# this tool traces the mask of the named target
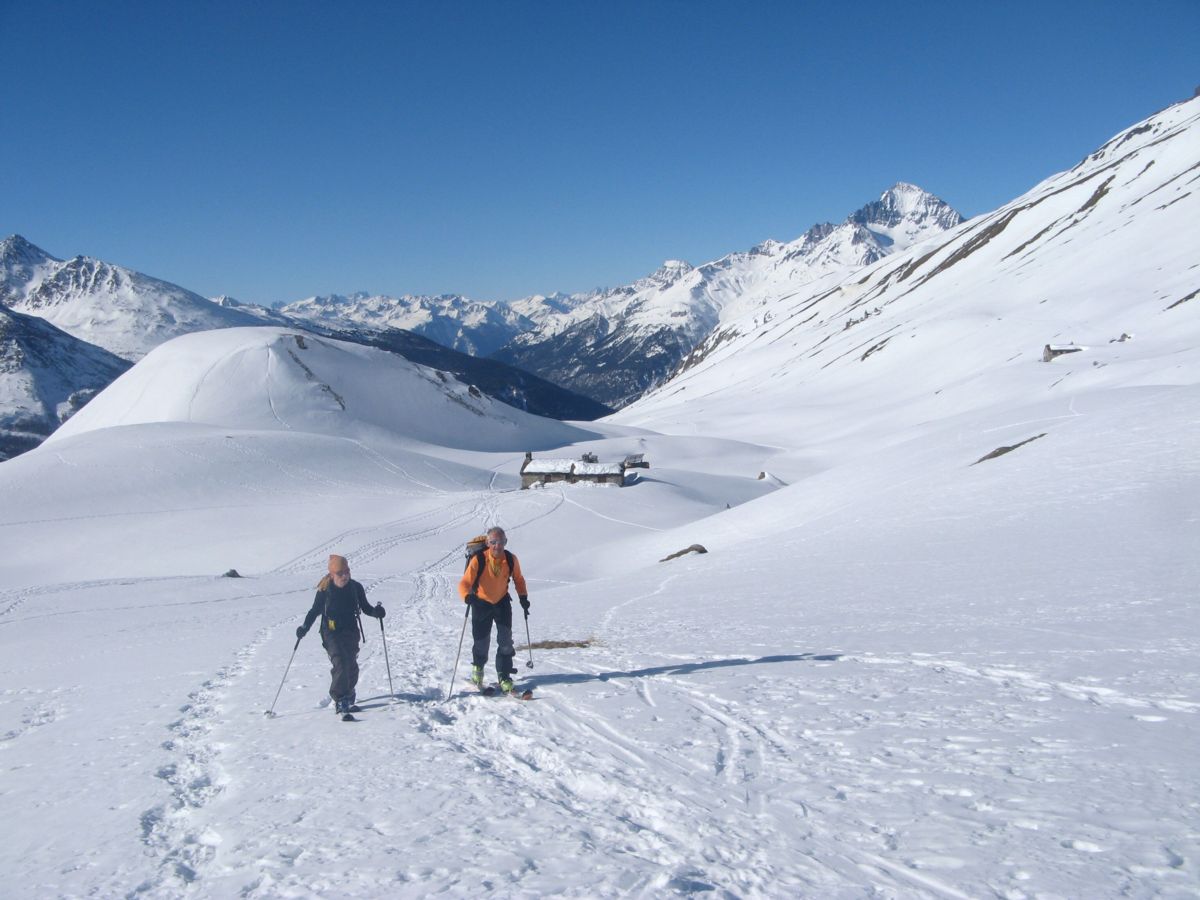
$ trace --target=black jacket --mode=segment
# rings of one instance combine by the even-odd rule
[[[337,634],[352,633],[357,634],[358,630],[356,615],[358,609],[369,616],[378,617],[376,608],[368,604],[364,588],[359,582],[350,579],[344,588],[338,588],[330,578],[327,587],[317,590],[313,604],[304,621],[304,627],[306,632],[320,615],[322,634],[330,632]]]

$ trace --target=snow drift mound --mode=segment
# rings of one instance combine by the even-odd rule
[[[186,422],[249,430],[286,430],[349,437],[381,435],[452,448],[478,450],[538,449],[590,438],[590,433],[556,421],[532,416],[497,401],[445,374],[410,362],[385,351],[274,327],[223,329],[180,336],[155,349],[54,434],[52,440],[110,427],[158,422]]]

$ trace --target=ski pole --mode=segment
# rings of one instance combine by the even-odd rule
[[[390,668],[390,662],[388,658],[388,654],[385,631],[382,618],[378,619],[381,630],[381,639],[383,644],[389,682],[390,702],[394,702],[395,695]]]
[[[453,686],[454,680],[461,655],[462,644],[465,636],[466,625],[470,615],[470,606],[468,603],[464,618],[458,649],[450,682],[450,686],[443,702],[452,696]]]
[[[529,654],[529,658],[526,664],[526,668],[533,668],[534,666],[532,655],[532,642],[530,637],[528,620],[529,618],[529,613],[526,608],[524,611],[524,616],[527,633],[527,649]]]
[[[270,708],[265,714],[268,717],[275,717],[274,708],[282,688],[299,645],[302,638],[297,636],[296,642],[279,687]]]

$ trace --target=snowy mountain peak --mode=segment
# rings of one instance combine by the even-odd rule
[[[0,265],[6,266],[20,263],[38,265],[48,262],[56,262],[60,261],[18,234],[14,234],[0,241]]]
[[[663,288],[673,285],[693,270],[693,266],[683,260],[666,260],[655,272],[645,278],[638,281],[634,286],[639,290],[652,286]]]
[[[778,254],[782,248],[786,246],[783,242],[773,239],[769,239],[751,248],[748,254],[758,256],[772,256]]]
[[[43,279],[50,269],[61,262],[17,233],[0,241],[0,305],[11,305],[20,300]]]
[[[860,225],[871,231],[883,245],[895,249],[904,249],[932,234],[944,232],[961,224],[963,219],[959,213],[939,198],[914,185],[900,182],[883,193],[878,201],[866,205],[848,218],[847,223]]]

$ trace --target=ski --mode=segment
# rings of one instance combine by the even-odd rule
[[[487,685],[485,686],[480,686],[479,692],[484,696],[490,697],[495,696],[506,696],[516,699],[528,701],[534,699],[532,689],[525,689],[523,690],[515,688],[509,691],[504,691],[497,685]]]
[[[348,722],[359,721],[352,713],[346,712],[341,715],[341,721]]]

